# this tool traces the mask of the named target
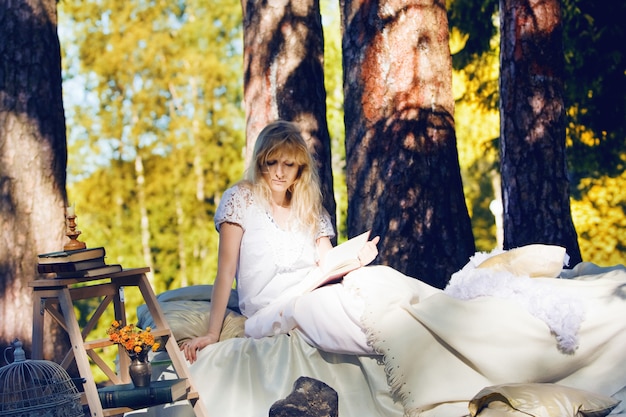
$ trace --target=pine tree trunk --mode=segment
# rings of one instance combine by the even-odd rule
[[[0,351],[18,337],[29,351],[31,342],[33,317],[32,290],[27,284],[37,277],[37,253],[62,250],[65,240],[66,171],[67,157],[64,114],[61,86],[61,59],[57,28],[56,0],[45,0],[40,2],[17,1],[0,3],[0,61],[2,65],[0,72],[0,320]],[[69,342],[58,326],[46,317],[44,358],[60,361],[64,352],[69,350]]]
[[[277,0],[266,2],[242,0],[244,19],[244,97],[246,114],[247,162],[252,152],[257,135],[266,124],[277,119],[281,119],[296,122],[301,128],[318,165],[324,205],[336,224],[336,203],[334,198],[330,149],[330,140],[326,118],[326,96],[323,71],[323,38],[319,5],[319,0]]]
[[[500,151],[504,215],[504,248],[508,249],[534,243],[554,244],[566,247],[572,266],[582,261],[576,233],[571,216],[565,152],[566,117],[563,94],[564,64],[561,11],[559,0],[537,1],[501,0],[501,75],[500,84],[501,146]]]
[[[372,227],[374,235],[380,235],[379,262],[441,288],[448,282],[450,275],[464,265],[475,250],[470,221],[464,198],[457,152],[453,114],[452,75],[448,26],[444,1],[368,2],[364,0],[342,0],[343,44],[348,202],[348,233],[352,236]]]

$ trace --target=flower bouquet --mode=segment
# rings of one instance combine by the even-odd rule
[[[148,352],[158,350],[160,345],[155,339],[149,326],[144,330],[131,323],[123,326],[119,321],[114,320],[107,331],[109,340],[124,347],[131,359],[131,364],[128,371],[135,386],[148,386],[150,382],[151,372],[151,366],[148,360]]]

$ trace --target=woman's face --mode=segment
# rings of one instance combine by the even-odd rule
[[[272,192],[284,195],[290,187],[294,184],[298,177],[299,166],[292,157],[280,154],[275,157],[270,158],[266,161],[266,165],[263,171],[263,177],[268,184]]]

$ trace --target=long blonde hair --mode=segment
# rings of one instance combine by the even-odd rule
[[[320,189],[320,181],[314,161],[298,127],[293,123],[280,120],[269,124],[260,132],[255,144],[253,155],[246,173],[246,179],[252,184],[255,195],[261,198],[263,202],[269,206],[271,199],[271,191],[269,186],[263,178],[263,172],[267,170],[267,161],[282,156],[286,156],[293,159],[295,163],[299,168],[296,181],[287,192],[287,198],[290,203],[293,218],[301,225],[315,233],[322,211],[322,197]]]

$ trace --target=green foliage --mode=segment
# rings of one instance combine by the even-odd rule
[[[459,51],[453,55],[453,65],[455,69],[462,69],[477,59],[480,59],[481,55],[492,48],[491,40],[497,36],[497,26],[493,23],[497,16],[498,7],[499,3],[498,0],[447,0],[448,19],[450,28],[458,30],[467,37],[464,47]]]
[[[243,137],[241,61],[241,16],[239,3],[232,0],[219,0],[209,5],[199,1],[146,3],[138,2],[94,1],[63,3],[61,7],[62,23],[73,28],[68,36],[75,45],[66,59],[66,85],[71,85],[72,78],[83,77],[89,90],[83,100],[69,111],[68,134],[71,144],[70,167],[86,179],[70,184],[70,197],[82,210],[81,222],[94,236],[89,243],[106,246],[112,262],[129,267],[144,265],[141,209],[143,203],[149,220],[149,246],[158,291],[185,284],[212,282],[215,271],[214,259],[216,236],[211,219],[222,191],[241,176]],[[137,171],[137,158],[143,164],[143,171]],[[66,95],[74,95],[75,91],[66,91]],[[73,96],[68,102],[77,103]]]
[[[587,190],[583,199],[572,201],[572,215],[577,228],[581,252],[585,261],[591,262],[602,265],[626,264],[626,195],[623,190],[626,183],[626,172],[617,177],[588,178],[581,181]],[[626,154],[622,155],[626,159]]]
[[[472,94],[458,86],[455,114],[457,145],[466,201],[472,224],[476,247],[478,251],[489,251],[497,246],[495,217],[490,208],[499,186],[498,177],[498,151],[497,140],[499,136],[499,115],[497,111],[488,109],[481,105],[479,100],[472,99]],[[463,72],[455,71],[455,80],[457,84],[469,89],[472,85],[472,81],[466,79]],[[497,64],[497,60],[489,64],[492,69]]]
[[[626,40],[623,18],[626,12],[626,2],[616,2],[610,5],[592,0],[562,0],[563,7],[566,71],[566,101],[569,105],[568,113],[571,124],[568,130],[569,144],[569,170],[572,174],[573,185],[586,186],[578,183],[585,177],[599,178],[605,175],[616,177],[625,170],[625,165],[621,155],[625,151],[626,124],[626,52],[623,47]]]
[[[64,46],[64,84],[69,144],[69,198],[76,206],[81,237],[89,246],[105,246],[108,263],[121,263],[125,268],[153,266],[155,292],[188,285],[213,283],[217,266],[217,235],[212,221],[222,191],[240,178],[243,170],[243,138],[241,18],[240,3],[234,0],[167,2],[128,2],[87,0],[82,2],[64,2],[60,4],[61,39]],[[142,301],[140,295],[129,292],[126,301],[130,321],[136,320],[134,310]],[[95,332],[104,333],[112,318],[112,312],[107,312]],[[78,304],[79,320],[85,320],[94,306]]]

